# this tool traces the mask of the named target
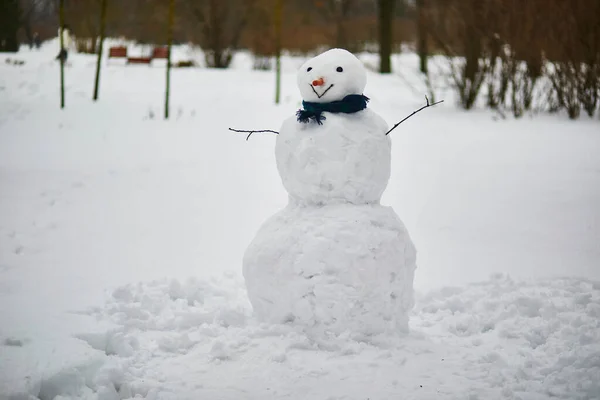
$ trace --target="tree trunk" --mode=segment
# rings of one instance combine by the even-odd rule
[[[170,83],[171,61],[171,52],[173,37],[173,33],[175,0],[170,0],[169,7],[168,23],[167,36],[167,44],[168,48],[167,57],[166,80],[165,103],[165,107],[164,111],[165,119],[169,119],[169,111],[170,89]]]
[[[31,23],[29,19],[28,19],[23,22],[23,26],[28,45],[30,49],[33,48],[34,43],[33,42],[33,35],[31,27]]]
[[[102,0],[101,6],[100,25],[100,35],[98,52],[96,70],[94,89],[93,99],[95,102],[98,98],[99,92],[99,82],[100,78],[101,62],[103,51],[103,43],[105,35],[106,15],[107,8],[107,4],[108,0]],[[95,37],[92,39],[95,44]]]
[[[394,16],[395,0],[378,0],[378,13],[379,35],[380,73],[391,73],[391,64],[392,42],[393,41],[392,34],[392,24]]]
[[[276,0],[275,7],[274,19],[275,27],[275,42],[276,72],[276,84],[275,103],[280,104],[281,81],[281,47],[282,25],[282,20],[283,0]]]
[[[338,48],[348,49],[348,42],[347,38],[345,22],[349,9],[350,9],[352,0],[336,0],[333,4],[333,17],[335,20],[335,46]]]
[[[188,0],[187,3],[190,11],[196,18],[200,26],[201,38],[200,44],[205,53],[206,66],[209,68],[228,68],[232,60],[234,52],[238,47],[244,29],[247,23],[250,12],[256,1],[252,0],[227,1],[221,0],[208,0],[201,2],[197,0]],[[270,24],[265,28],[271,28]]]
[[[0,10],[3,10],[0,14],[0,52],[17,52],[19,48],[17,34],[19,27],[20,13],[19,2],[14,0],[0,0]]]
[[[417,41],[418,52],[420,60],[420,71],[425,74],[429,73],[428,72],[427,63],[427,33],[425,13],[425,4],[426,0],[417,0],[416,3],[418,17],[417,26]]]
[[[335,47],[340,48],[347,49],[347,42],[345,28],[344,23],[345,19],[343,14],[339,10],[338,13],[335,18],[336,18],[336,26]]]
[[[59,34],[60,50],[62,54],[64,47],[63,35],[64,31],[64,0],[60,0],[59,5]],[[64,73],[64,65],[67,57],[59,57],[60,67],[60,82],[61,104],[61,109],[64,109],[65,105],[65,96]]]
[[[210,0],[208,3],[208,21],[210,32],[208,40],[210,44],[210,53],[212,53],[212,62],[207,63],[210,66],[220,69],[229,67],[229,58],[227,53],[223,29],[223,25],[228,18],[228,12],[227,7],[222,4],[222,0]]]

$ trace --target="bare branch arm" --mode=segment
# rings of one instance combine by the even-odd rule
[[[246,140],[248,140],[250,136],[254,133],[270,133],[279,134],[279,132],[271,130],[239,130],[231,128],[227,128],[231,131],[243,133],[248,133]]]
[[[415,111],[394,125],[385,135],[387,135],[403,122],[405,121],[417,113],[421,111],[426,108],[437,105],[438,104],[443,102],[444,100],[439,101],[434,103],[429,103],[429,99],[425,95],[426,101],[426,105]]]

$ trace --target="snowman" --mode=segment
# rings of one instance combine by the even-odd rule
[[[257,320],[269,323],[286,323],[302,326],[308,332],[320,334],[341,334],[345,332],[368,335],[390,332],[404,332],[408,330],[408,314],[413,306],[413,282],[416,265],[416,250],[404,225],[392,208],[379,204],[390,177],[391,145],[387,123],[367,106],[368,98],[362,94],[367,80],[364,65],[351,53],[342,49],[331,49],[306,62],[298,71],[297,82],[303,101],[303,107],[295,116],[285,120],[277,136],[275,152],[278,171],[289,196],[288,205],[267,220],[260,228],[244,254],[243,273],[249,297]]]

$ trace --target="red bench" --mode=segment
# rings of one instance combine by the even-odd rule
[[[169,56],[169,51],[168,47],[154,47],[152,51],[152,55],[148,57],[132,57],[128,56],[127,47],[121,46],[110,47],[109,51],[108,58],[124,58],[127,60],[127,64],[151,64],[153,59],[163,59],[167,60]],[[188,65],[181,65],[184,66],[191,66],[194,64],[190,61]]]
[[[127,63],[130,64],[150,64],[152,60],[152,58],[150,57],[128,57],[127,59]]]
[[[122,46],[118,46],[120,47],[112,47],[109,49],[109,53],[108,58],[127,58],[127,48]]]
[[[169,52],[167,47],[156,47],[153,49],[152,58],[155,59],[168,59],[168,54]]]

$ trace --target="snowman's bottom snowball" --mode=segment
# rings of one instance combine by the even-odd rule
[[[263,322],[299,324],[316,331],[339,333],[346,331],[367,334],[374,334],[389,331],[406,331],[408,327],[408,314],[414,303],[413,282],[416,265],[416,250],[404,225],[392,208],[379,205],[333,205],[316,208],[289,205],[264,223],[244,255],[243,272],[250,300],[257,318]]]

